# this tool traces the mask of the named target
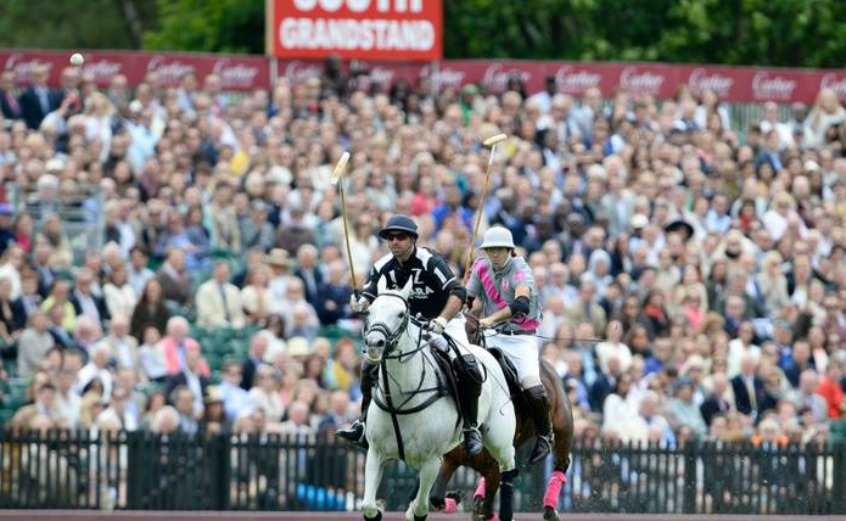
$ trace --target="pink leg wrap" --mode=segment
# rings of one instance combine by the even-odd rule
[[[484,498],[485,496],[485,478],[481,477],[475,492],[474,494],[474,498],[479,497]]]
[[[561,488],[567,481],[565,475],[560,471],[554,471],[551,476],[543,500],[544,507],[556,508],[558,504],[558,501]]]
[[[445,498],[445,505],[442,511],[443,513],[450,514],[457,512],[457,504],[454,498]]]

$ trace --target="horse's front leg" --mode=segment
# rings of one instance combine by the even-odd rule
[[[440,468],[441,462],[441,457],[430,459],[423,464],[420,469],[419,480],[419,488],[414,501],[410,504],[405,516],[407,521],[425,521],[429,512],[429,495]]]
[[[364,496],[361,508],[362,513],[366,521],[381,521],[384,507],[377,502],[375,497],[381,481],[385,462],[381,455],[371,447],[368,451],[365,466],[365,485]]]

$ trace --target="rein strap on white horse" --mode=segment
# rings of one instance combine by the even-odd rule
[[[383,359],[380,363],[380,372],[383,378],[384,385],[383,394],[385,395],[386,403],[389,409],[397,443],[399,456],[400,460],[404,461],[405,457],[404,444],[396,412],[394,411],[393,402],[390,389],[388,374],[386,366],[386,361]],[[376,393],[374,393],[374,398],[376,397]]]
[[[427,389],[422,388],[426,375],[425,365],[418,388],[410,393],[408,398],[398,407],[395,406],[390,385],[390,377],[386,364],[387,358],[383,357],[380,363],[380,372],[383,381],[382,392],[385,398],[384,403],[380,398],[378,393],[373,393],[373,400],[377,407],[390,414],[398,447],[399,459],[405,461],[404,443],[399,424],[398,416],[416,413],[425,409],[441,398],[450,394],[439,373],[435,372],[438,383],[435,388]],[[431,391],[431,396],[421,404],[407,409],[402,409],[414,396]],[[420,329],[417,342],[419,347],[412,352],[421,351],[423,329]],[[402,359],[403,352],[393,358]],[[424,357],[424,362],[428,361]]]

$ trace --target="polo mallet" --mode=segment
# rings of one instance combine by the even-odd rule
[[[341,204],[342,217],[346,248],[349,264],[351,276],[351,285],[355,294],[358,295],[358,291],[357,282],[354,269],[354,265],[351,253],[345,195],[343,177],[350,158],[350,153],[346,150],[340,158],[331,175],[331,182],[338,186]]]
[[[483,141],[483,145],[487,147],[491,147],[488,164],[486,170],[485,181],[477,213],[477,217],[467,258],[465,264],[464,278],[463,282],[465,286],[468,281],[471,266],[475,250],[475,245],[481,221],[484,203],[486,199],[489,186],[490,172],[496,151],[496,146],[507,139],[507,134],[498,134]]]

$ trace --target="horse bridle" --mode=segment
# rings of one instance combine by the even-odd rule
[[[382,390],[384,397],[384,402],[380,399],[378,394],[374,392],[373,399],[376,406],[390,414],[396,440],[400,460],[405,461],[405,451],[403,439],[399,425],[398,416],[410,414],[421,411],[442,397],[448,395],[448,390],[441,381],[441,377],[436,373],[438,384],[433,388],[423,388],[427,372],[424,365],[417,388],[412,391],[402,393],[408,396],[400,405],[395,405],[390,383],[391,377],[388,373],[386,360],[396,359],[398,363],[403,364],[403,358],[407,357],[406,362],[411,359],[413,355],[428,347],[429,343],[423,341],[423,327],[421,327],[417,340],[417,347],[409,351],[390,355],[408,329],[409,323],[413,320],[418,326],[422,326],[423,322],[417,318],[412,318],[409,304],[406,298],[398,294],[392,293],[383,293],[378,296],[391,296],[400,299],[405,306],[405,315],[400,327],[392,333],[386,323],[380,322],[365,325],[365,334],[372,332],[378,332],[385,336],[386,344],[379,363],[382,380]],[[430,397],[421,404],[408,408],[404,407],[414,398],[422,393],[432,393]]]
[[[401,337],[407,330],[411,317],[410,306],[407,300],[400,295],[392,293],[383,293],[378,296],[388,296],[400,299],[405,307],[405,313],[404,318],[400,326],[397,330],[392,332],[385,322],[379,322],[371,324],[368,322],[366,325],[365,335],[371,332],[380,332],[386,339],[386,345],[382,354],[382,359],[397,358],[402,358],[404,352],[394,357],[388,356],[396,347]]]

